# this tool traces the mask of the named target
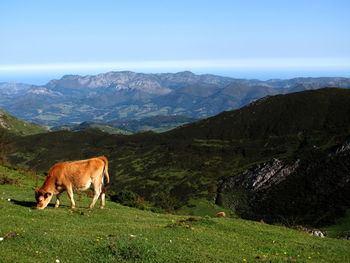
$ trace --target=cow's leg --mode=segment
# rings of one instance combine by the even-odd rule
[[[67,189],[67,193],[69,198],[71,202],[71,208],[74,209],[75,207],[75,202],[73,198],[73,192],[71,187],[68,187]]]
[[[105,193],[101,193],[101,202],[100,209],[104,209],[105,205]]]
[[[105,199],[106,187],[103,183],[103,185],[101,185],[101,191],[102,189],[101,194],[101,204],[100,209],[104,209],[105,205]]]
[[[56,197],[55,208],[58,208],[60,204],[60,200],[59,199],[61,195],[61,193],[57,194]]]
[[[94,206],[101,193],[102,189],[101,188],[101,182],[97,183],[98,182],[94,182],[94,196],[92,201],[89,207],[89,209],[92,209]]]

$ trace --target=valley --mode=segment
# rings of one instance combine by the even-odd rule
[[[194,200],[205,200],[231,209],[241,217],[268,222],[278,222],[319,226],[330,224],[345,214],[345,208],[349,207],[348,156],[348,147],[350,124],[350,89],[326,88],[268,97],[254,102],[237,110],[224,112],[216,116],[202,120],[162,133],[145,132],[132,135],[111,135],[95,129],[76,131],[59,131],[15,138],[8,154],[9,162],[42,172],[46,172],[52,164],[59,161],[84,159],[104,154],[110,161],[110,172],[111,178],[110,191],[130,190],[159,207],[169,212],[189,207],[195,208]],[[233,178],[243,178],[249,171],[253,171],[250,181],[245,183],[244,178],[228,187],[224,185]],[[249,184],[255,184],[255,180],[262,180],[262,191],[255,191]],[[268,174],[276,174],[277,180],[269,180]],[[267,167],[260,174],[259,167]],[[278,173],[284,166],[286,172]],[[262,200],[257,207],[255,200]]]

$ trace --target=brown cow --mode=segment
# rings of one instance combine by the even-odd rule
[[[42,187],[38,189],[35,189],[35,197],[37,202],[36,207],[38,209],[44,209],[49,203],[55,194],[57,198],[55,204],[55,208],[59,207],[60,201],[59,199],[62,192],[67,191],[69,197],[71,202],[71,208],[75,208],[75,202],[73,198],[73,190],[88,190],[92,184],[94,188],[94,196],[89,208],[93,208],[100,195],[101,197],[101,209],[103,209],[105,205],[105,195],[106,189],[105,185],[109,183],[108,164],[107,157],[101,156],[85,160],[66,162],[57,163],[50,168],[48,175]],[[104,177],[106,178],[106,182],[104,182]]]

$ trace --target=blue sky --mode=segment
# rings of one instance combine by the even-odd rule
[[[212,73],[232,76],[264,79],[269,78],[283,78],[301,76],[341,76],[350,77],[350,0],[249,0],[183,1],[99,0],[93,1],[69,0],[12,0],[0,2],[0,81],[18,81],[41,84],[52,78],[57,78],[64,74],[93,74],[114,70],[131,70],[141,72],[173,72],[188,70],[198,73]]]

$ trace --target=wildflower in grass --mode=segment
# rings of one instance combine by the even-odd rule
[[[2,237],[0,237],[0,241],[3,241],[5,239]]]
[[[309,256],[308,255],[308,259],[311,259],[313,257]]]
[[[60,263],[60,260],[58,259],[55,260],[56,263]]]
[[[246,262],[247,261],[244,257],[243,260],[243,262]]]

